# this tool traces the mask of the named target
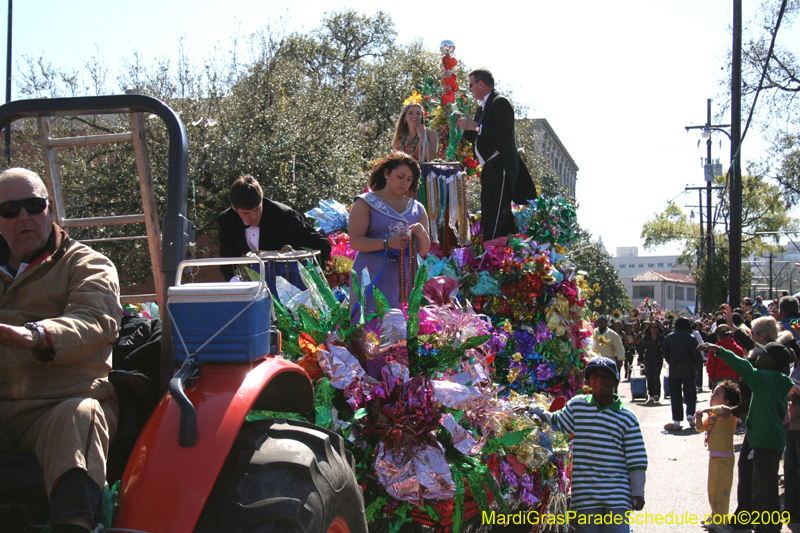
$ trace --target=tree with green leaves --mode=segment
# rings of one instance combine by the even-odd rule
[[[788,206],[779,186],[759,176],[746,175],[742,177],[743,187],[742,218],[742,257],[761,256],[767,253],[780,251],[778,233],[798,230],[798,220],[787,214]],[[684,246],[679,262],[694,269],[696,260],[705,246],[700,242],[700,225],[692,223],[686,215],[674,202],[670,202],[665,209],[643,224],[642,232],[645,249],[652,249],[666,244],[679,243]],[[702,265],[696,272],[699,298],[704,310],[710,310],[725,302],[727,297],[728,277],[727,235],[729,230],[728,198],[720,192],[717,200],[720,207],[718,211],[719,228],[714,235],[714,263],[706,256]],[[749,274],[743,269],[742,286],[744,293],[749,282]],[[717,177],[717,184],[724,184],[724,176]]]
[[[598,241],[593,240],[591,234],[585,230],[581,229],[574,243],[568,249],[566,254],[579,270],[587,272],[586,279],[590,285],[599,284],[599,290],[595,291],[591,299],[587,300],[586,307],[589,311],[599,314],[609,314],[616,310],[624,312],[631,308],[632,304],[626,289],[620,279],[618,273],[610,260],[610,256]]]
[[[180,114],[189,138],[189,217],[196,226],[200,255],[213,255],[216,244],[216,215],[228,206],[228,186],[243,173],[252,174],[261,184],[266,196],[302,212],[316,206],[320,198],[331,198],[347,204],[365,187],[370,163],[389,152],[395,125],[405,99],[427,79],[441,78],[441,53],[424,50],[420,41],[400,44],[391,17],[382,11],[368,16],[349,9],[327,14],[315,30],[291,33],[271,24],[244,39],[235,36],[228,50],[218,49],[203,60],[191,57],[181,41],[176,62],[162,57],[149,64],[137,50],[125,59],[121,72],[109,73],[98,53],[90,59],[82,73],[58,68],[43,59],[25,58],[17,87],[25,97],[54,97],[117,93],[133,90],[162,100]],[[65,190],[69,192],[68,217],[140,213],[135,179],[136,169],[132,146],[122,144],[58,151]],[[109,255],[118,266],[126,285],[139,284],[150,271],[145,241],[124,241],[93,245]],[[145,120],[159,214],[165,203],[167,136],[158,120]],[[35,122],[26,121],[16,126],[12,148],[13,165],[29,167],[43,175],[44,159],[36,148],[39,144]],[[127,117],[108,117],[95,121],[60,120],[53,123],[54,136],[69,136],[128,131]],[[143,234],[142,227],[128,227],[72,229],[71,234],[80,239]],[[547,176],[547,161],[533,156],[526,162],[534,176]],[[460,61],[456,68],[459,79],[466,80],[467,66]],[[477,198],[481,184],[475,179],[471,185],[470,199]]]
[[[796,206],[800,200],[800,128],[800,101],[796,98],[800,90],[800,61],[795,50],[787,40],[788,31],[794,23],[800,10],[800,0],[768,0],[760,4],[756,19],[748,23],[743,31],[744,39],[742,50],[742,106],[744,110],[753,109],[751,127],[757,127],[763,132],[770,145],[767,158],[751,165],[747,170],[752,174],[775,180],[782,189],[788,206]],[[730,61],[728,69],[720,79],[720,84],[727,99],[730,91]],[[750,115],[745,110],[745,117]]]
[[[214,253],[217,214],[228,206],[228,186],[244,172],[256,176],[267,196],[303,212],[315,206],[320,198],[332,198],[348,204],[364,187],[371,161],[387,153],[402,101],[426,76],[437,75],[439,57],[424,51],[420,42],[399,45],[391,18],[382,11],[370,16],[347,10],[329,14],[314,31],[289,33],[268,25],[241,43],[235,39],[228,54],[218,50],[201,62],[189,57],[182,45],[177,62],[160,59],[150,66],[137,51],[125,60],[122,72],[109,74],[98,56],[88,62],[86,72],[65,71],[40,60],[26,59],[19,89],[27,97],[52,97],[115,93],[131,90],[163,100],[179,114],[186,127],[189,140],[190,217],[196,225],[202,253]],[[98,147],[62,150],[58,153],[64,185],[70,199],[67,209],[69,217],[141,212],[134,179],[136,171],[132,148],[127,145],[105,145]],[[149,271],[145,242],[125,241],[111,244],[94,244],[112,257],[129,285],[140,283]],[[166,172],[167,133],[157,120],[145,121],[159,212],[163,212]],[[38,146],[36,124],[30,121],[17,125],[12,153],[13,163],[43,173],[44,159],[33,147]],[[107,117],[92,121],[61,120],[53,122],[53,133],[56,137],[127,131],[127,117]],[[72,234],[81,239],[142,234],[142,228],[72,229]]]

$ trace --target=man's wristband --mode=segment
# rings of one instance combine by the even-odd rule
[[[384,251],[388,252],[389,251],[388,238],[384,238],[383,241]]]
[[[24,327],[32,332],[35,332],[37,336],[37,340],[36,344],[33,349],[39,349],[45,343],[46,335],[43,326],[37,322],[28,322],[24,324]]]

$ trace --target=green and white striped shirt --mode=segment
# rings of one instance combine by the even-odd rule
[[[570,400],[564,408],[553,414],[551,422],[552,426],[566,433],[573,433],[572,494],[571,511],[599,507],[631,509],[631,488],[629,472],[635,470],[647,470],[647,455],[638,420],[635,414],[624,406],[616,394],[612,403],[602,408],[591,395],[579,395]]]

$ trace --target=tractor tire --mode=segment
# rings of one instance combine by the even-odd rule
[[[195,529],[196,533],[228,532],[245,533],[367,533],[363,494],[356,480],[354,458],[345,448],[344,441],[338,434],[307,423],[290,420],[258,420],[244,424],[224,464]]]

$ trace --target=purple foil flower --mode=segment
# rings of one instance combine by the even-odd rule
[[[520,483],[520,478],[516,474],[511,466],[505,461],[501,461],[500,466],[502,477],[508,482],[509,486],[514,488],[518,488]]]
[[[541,481],[539,476],[538,480],[536,474],[525,474],[522,479],[521,485],[520,498],[521,500],[529,505],[534,505],[538,503],[543,495],[543,491],[541,487]]]
[[[519,371],[517,380],[518,380],[529,372],[528,366],[522,361],[512,361],[509,366],[510,371],[515,369]]]
[[[535,335],[536,343],[540,344],[554,337],[552,333],[545,322],[540,322],[536,327],[534,331]]]
[[[525,355],[535,352],[535,348],[537,341],[535,337],[526,331],[522,330],[516,332],[514,335],[515,347],[518,352]]]
[[[536,376],[538,380],[542,382],[546,381],[554,376],[554,373],[551,367],[547,364],[542,363],[538,366],[536,370]]]

